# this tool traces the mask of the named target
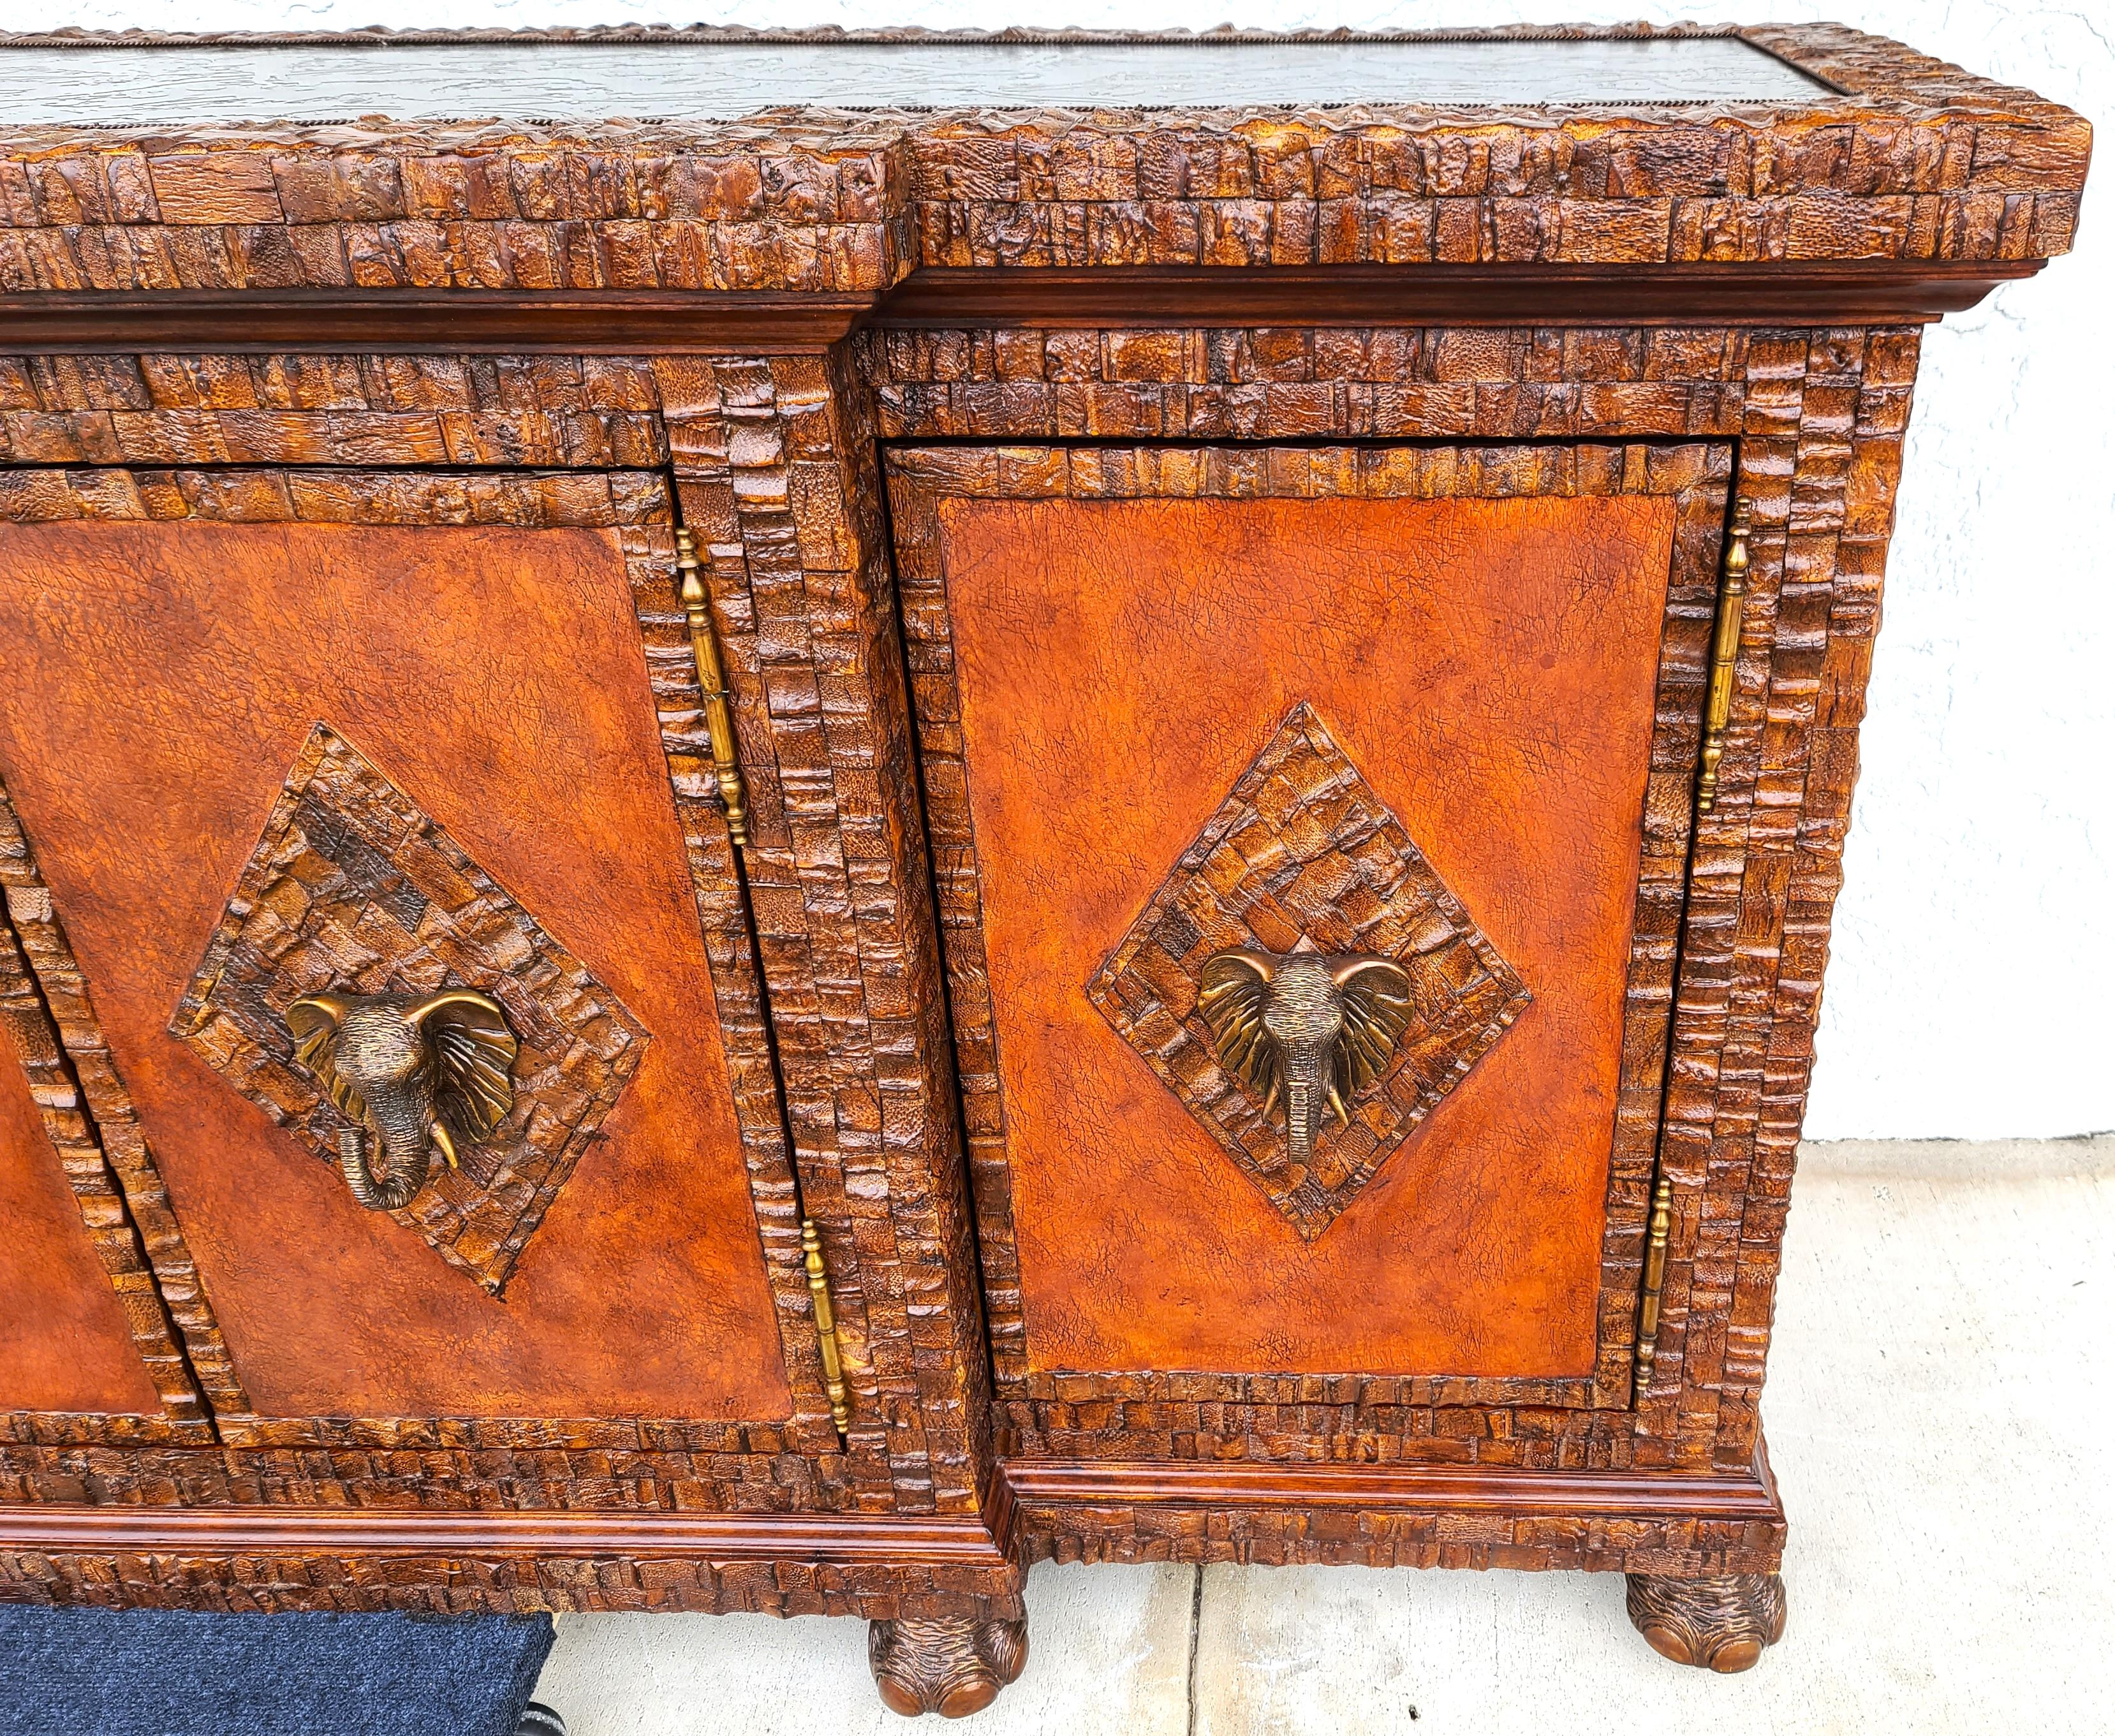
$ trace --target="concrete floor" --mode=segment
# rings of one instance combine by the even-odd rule
[[[2115,1137],[2044,1143],[1823,1143],[1802,1153],[1764,1416],[1790,1520],[1787,1638],[1747,1675],[1722,1679],[1661,1661],[1626,1625],[1619,1577],[1179,1567],[1037,1567],[1028,1583],[1033,1651],[1023,1678],[967,1727],[980,1736],[1333,1736],[1421,1728],[1495,1736],[1591,1728],[1723,1732],[2099,1735],[2115,1731],[2115,1585],[2101,1565],[2115,1527],[2115,1382],[2107,1349],[2115,1274]],[[874,1697],[861,1622],[620,1615],[564,1618],[539,1690],[577,1736],[851,1736],[905,1729]]]

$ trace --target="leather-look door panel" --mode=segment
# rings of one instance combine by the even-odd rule
[[[1694,763],[1694,725],[1660,717],[1663,677],[1698,663],[1709,615],[1669,589],[1707,560],[1723,497],[1697,447],[1663,469],[1609,455],[1365,455],[914,451],[897,454],[892,499],[942,892],[955,918],[950,958],[988,1259],[1016,1260],[1018,1321],[993,1307],[1002,1374],[1034,1383],[1077,1372],[1444,1376],[1578,1402],[1618,1384],[1636,1267],[1613,1255],[1613,1198],[1634,1251],[1664,1037],[1664,999],[1631,1017],[1629,992],[1664,938],[1640,930],[1644,900],[1663,928],[1680,863],[1663,837],[1640,880],[1654,767]],[[1322,1136],[1310,1165],[1288,1168],[1284,1120],[1229,1081],[1199,1010],[1199,965],[1214,945],[1401,957],[1426,978],[1399,1068]]]

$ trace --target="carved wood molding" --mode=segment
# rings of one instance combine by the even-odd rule
[[[818,1225],[852,1386],[853,1459],[863,1469],[862,1439],[887,1446],[879,1461],[899,1507],[960,1505],[983,1486],[993,1459],[987,1367],[970,1219],[963,1186],[943,1002],[910,746],[902,657],[881,511],[871,401],[842,346],[833,355],[657,365],[685,524],[695,527],[736,723],[736,743],[750,804],[745,881],[754,904],[804,1207]],[[692,776],[711,780],[701,735],[693,746]],[[679,398],[687,376],[713,385]],[[893,1341],[904,1349],[885,1356],[865,1349]],[[820,709],[788,699],[814,694]],[[837,1251],[857,1250],[848,1271]]]
[[[921,268],[883,295],[604,290],[585,293],[461,290],[183,290],[165,292],[32,292],[5,297],[0,354],[98,353],[112,350],[252,354],[356,350],[405,354],[765,355],[819,353],[865,324],[887,329],[1044,327],[1069,329],[1164,324],[1333,329],[1431,322],[1470,328],[1664,322],[1737,326],[1926,323],[1973,306],[2001,283],[2035,275],[2044,259],[1653,264],[1036,268]]]
[[[843,338],[875,304],[872,295],[604,291],[585,294],[474,291],[247,290],[216,289],[149,293],[36,292],[7,297],[0,307],[0,354],[153,350],[239,354],[356,350],[410,354],[460,353],[642,355],[709,352],[737,355],[819,352]]]
[[[1667,264],[1492,263],[1392,266],[1039,268],[921,268],[880,299],[869,323],[886,328],[1039,326],[1062,328],[1175,324],[1222,328],[1268,326],[1315,329],[1420,323],[1489,327],[1674,322],[1744,326],[1847,323],[1924,323],[1973,306],[2001,282],[2035,274],[2046,261],[1874,259],[1818,263],[1783,261]]]

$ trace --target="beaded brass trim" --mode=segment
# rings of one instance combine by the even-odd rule
[[[801,1240],[808,1283],[814,1304],[816,1327],[832,1419],[842,1442],[846,1436],[851,1419],[848,1389],[843,1377],[840,1351],[818,1230],[812,1219],[801,1219]]]
[[[1735,680],[1735,671],[1750,566],[1750,508],[1746,499],[1736,499],[1723,567],[1723,579],[1714,643],[1698,795],[1699,813],[1710,813],[1714,809]]]
[[[1671,1180],[1663,1175],[1655,1187],[1647,1241],[1636,1358],[1634,1390],[1641,1395],[1649,1384],[1656,1354],[1656,1339],[1671,1231]]]
[[[686,616],[717,780],[732,841],[739,848],[749,845],[746,798],[735,744],[731,701],[708,611],[707,598],[690,530],[679,527],[675,532],[679,596]]]

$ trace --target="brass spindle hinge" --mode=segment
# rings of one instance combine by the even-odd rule
[[[1713,812],[1735,684],[1735,671],[1750,566],[1750,507],[1746,499],[1736,499],[1724,557],[1712,654],[1697,806],[1700,814]]]
[[[744,783],[736,747],[732,703],[709,613],[707,595],[690,530],[681,527],[675,531],[679,598],[686,613],[718,785],[732,841],[738,848],[748,845],[747,813]]]
[[[801,1239],[808,1285],[810,1290],[826,1388],[833,1422],[842,1443],[846,1437],[851,1418],[848,1390],[843,1377],[839,1345],[818,1232],[812,1219],[801,1219]]]
[[[1638,1326],[1634,1392],[1641,1396],[1649,1385],[1656,1354],[1656,1340],[1671,1229],[1671,1182],[1663,1175],[1657,1184],[1654,1195],[1644,1266],[1643,1286]]]

